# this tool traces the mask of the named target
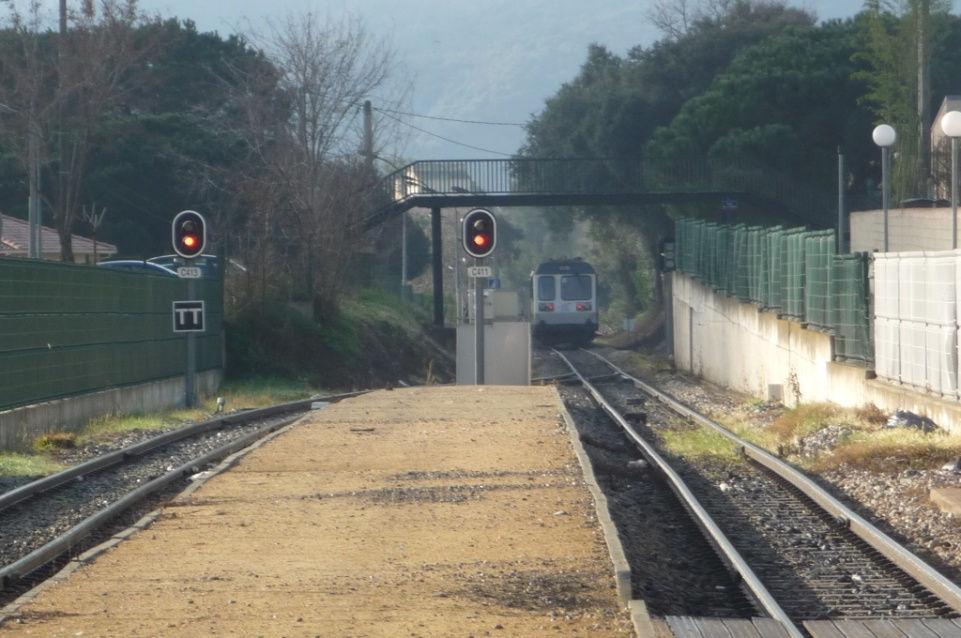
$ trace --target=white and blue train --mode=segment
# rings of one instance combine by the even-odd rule
[[[579,258],[547,261],[539,265],[531,276],[533,332],[535,339],[545,343],[559,343],[564,342],[585,345],[592,341],[598,326],[597,291],[596,273],[591,265]]]

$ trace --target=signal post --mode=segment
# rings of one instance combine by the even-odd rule
[[[204,217],[195,211],[186,210],[176,214],[172,224],[172,240],[174,251],[186,261],[186,266],[177,269],[178,275],[187,280],[186,300],[173,302],[174,333],[186,332],[185,407],[193,407],[197,403],[196,382],[196,334],[205,332],[205,309],[203,300],[196,300],[196,286],[195,281],[202,274],[199,268],[193,265],[194,259],[202,254],[207,241],[206,224]]]
[[[481,265],[493,251],[496,245],[496,220],[492,213],[484,209],[474,209],[465,216],[463,224],[463,244],[466,252],[475,258],[475,266],[468,269],[468,273],[475,281],[475,385],[483,385],[485,381],[484,359],[485,355],[484,291],[488,277],[492,276],[492,267]]]

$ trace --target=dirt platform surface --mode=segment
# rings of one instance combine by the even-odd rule
[[[0,627],[2,636],[219,636],[632,636],[631,621],[616,595],[610,559],[563,422],[556,393],[550,388],[460,386],[381,391],[333,405],[244,457],[236,466],[167,506],[156,523],[42,592]]]

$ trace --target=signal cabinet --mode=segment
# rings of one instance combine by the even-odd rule
[[[531,371],[531,338],[529,321],[497,321],[489,322],[485,322],[485,369],[484,373],[485,385],[530,385]],[[457,326],[457,336],[456,380],[458,385],[472,385],[475,381],[475,325],[464,323]]]

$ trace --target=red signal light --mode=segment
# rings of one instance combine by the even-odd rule
[[[490,212],[484,209],[475,209],[466,215],[463,221],[463,245],[467,253],[473,257],[482,258],[486,257],[493,252],[496,242],[496,220]]]
[[[175,216],[172,226],[173,236],[173,247],[175,252],[182,257],[189,259],[197,257],[202,253],[206,244],[206,224],[203,216],[194,211],[183,211]]]

